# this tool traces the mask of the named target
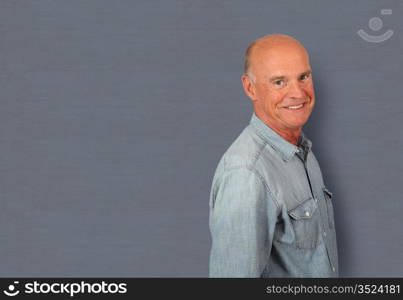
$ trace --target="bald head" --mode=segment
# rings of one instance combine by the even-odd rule
[[[269,34],[258,39],[252,42],[248,47],[245,54],[244,63],[244,74],[248,76],[253,81],[255,81],[254,68],[256,68],[256,64],[261,60],[263,54],[267,53],[271,51],[273,53],[289,49],[293,49],[303,51],[308,58],[308,54],[303,45],[298,41],[292,37],[287,35],[279,34]]]

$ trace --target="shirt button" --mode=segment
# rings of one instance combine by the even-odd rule
[[[334,266],[332,266],[332,267],[333,272],[337,271],[336,270]]]
[[[311,216],[310,215],[309,211],[305,211],[305,216],[307,217]]]
[[[323,234],[326,238],[327,234],[326,231],[323,231]]]

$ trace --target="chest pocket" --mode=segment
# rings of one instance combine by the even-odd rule
[[[315,248],[317,246],[319,237],[319,213],[317,201],[313,198],[309,198],[309,199],[300,204],[296,207],[288,211],[289,216],[291,225],[294,235],[294,240],[293,244],[298,248],[305,249]]]

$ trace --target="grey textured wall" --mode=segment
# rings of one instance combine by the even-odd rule
[[[317,106],[305,130],[312,140],[328,186],[334,193],[341,271],[342,276],[403,276],[403,158],[403,17],[403,1],[283,1],[173,1],[23,1],[1,0],[0,8],[0,276],[207,276],[210,241],[208,226],[208,197],[212,176],[220,156],[248,122],[253,108],[241,89],[242,55],[249,42],[262,35],[277,32],[289,34],[300,40],[310,50],[317,96]],[[356,33],[360,28],[377,37],[392,29],[395,33],[383,43],[367,42]],[[381,9],[391,9],[393,14],[382,14]]]

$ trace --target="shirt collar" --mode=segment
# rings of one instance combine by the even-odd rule
[[[273,149],[279,153],[285,161],[289,161],[296,153],[304,152],[306,155],[310,150],[312,145],[311,141],[307,138],[303,132],[302,133],[299,139],[299,146],[296,146],[287,141],[272,129],[264,123],[254,114],[253,115],[249,124],[253,127],[262,139],[273,147]]]

